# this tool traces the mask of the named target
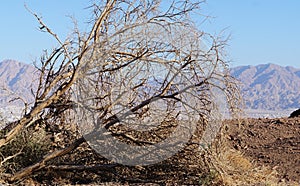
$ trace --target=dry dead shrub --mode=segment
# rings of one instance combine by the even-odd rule
[[[164,2],[153,0],[131,1],[115,0],[96,1],[90,8],[93,13],[87,32],[80,32],[75,24],[74,33],[64,41],[45,24],[40,16],[31,12],[40,25],[41,30],[51,35],[58,43],[58,47],[51,51],[46,50],[40,60],[35,63],[40,75],[34,103],[30,111],[11,128],[7,136],[0,138],[0,145],[6,153],[12,149],[17,150],[7,154],[10,156],[17,153],[19,149],[25,148],[19,153],[26,153],[28,157],[18,161],[19,156],[14,157],[14,162],[23,162],[22,166],[16,166],[10,169],[13,176],[9,178],[9,182],[15,182],[29,176],[42,169],[45,164],[55,162],[57,158],[65,155],[73,151],[88,139],[95,136],[104,128],[110,130],[111,135],[115,135],[112,130],[123,121],[128,120],[130,125],[145,122],[149,115],[153,118],[184,118],[186,126],[195,124],[195,122],[204,117],[210,118],[212,113],[216,114],[215,109],[220,100],[215,98],[223,97],[228,106],[233,111],[240,100],[234,78],[229,75],[228,62],[224,50],[226,46],[227,37],[216,37],[197,28],[198,19],[195,23],[191,18],[201,7],[203,1],[175,0],[171,3],[167,3],[169,7],[160,8]],[[37,117],[43,117],[56,122],[55,116],[61,115],[63,111],[74,109],[76,113],[75,121],[80,126],[85,137],[70,140],[71,133],[56,133],[53,138],[57,144],[55,151],[49,151],[48,155],[42,159],[44,151],[44,143],[40,143],[30,138],[20,138],[21,142],[11,140],[17,135],[21,134],[28,124],[33,123]],[[209,184],[217,177],[213,169],[208,172],[208,176],[200,179],[203,184]],[[20,167],[25,168],[14,174]],[[130,133],[126,138],[133,139]],[[36,139],[41,139],[39,132]],[[160,114],[166,112],[166,117]],[[177,171],[174,178],[178,178]],[[36,161],[31,161],[34,156]]]

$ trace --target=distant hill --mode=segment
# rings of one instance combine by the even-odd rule
[[[5,106],[14,106],[16,105],[21,106],[23,102],[19,101],[11,102],[9,101],[17,97],[21,97],[25,101],[32,102],[34,98],[31,92],[31,89],[35,90],[37,81],[37,70],[31,65],[22,63],[12,60],[6,60],[0,63],[0,106],[4,109]]]
[[[258,112],[262,116],[278,117],[282,115],[283,111],[287,112],[283,114],[287,116],[294,108],[300,108],[300,69],[292,67],[284,67],[273,64],[261,64],[263,65],[251,66],[242,66],[231,68],[231,74],[241,82],[241,87],[246,106],[251,116],[256,117]],[[15,111],[14,106],[23,106],[22,101],[8,102],[14,98],[19,97],[30,103],[34,98],[31,92],[31,89],[35,90],[37,85],[38,75],[37,70],[31,65],[22,63],[12,60],[6,60],[0,63],[0,113],[7,112],[7,108],[12,107]],[[282,114],[277,115],[279,110]]]
[[[245,102],[247,108],[257,110],[274,110],[272,111],[300,108],[300,70],[289,66],[285,67],[273,64],[263,64],[255,66],[242,66],[236,67],[231,69],[231,74],[238,79],[241,83],[242,92]]]

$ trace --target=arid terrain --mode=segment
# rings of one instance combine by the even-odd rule
[[[232,121],[228,122],[229,136],[229,140],[232,147],[240,151],[255,164],[261,166],[266,166],[277,171],[281,180],[300,182],[300,117],[296,118],[289,118],[267,119],[250,119],[238,121]]]
[[[283,118],[269,119],[265,118],[251,119],[229,120],[225,121],[220,146],[213,145],[212,154],[202,154],[197,146],[191,145],[171,158],[155,165],[140,167],[123,166],[109,161],[105,159],[91,149],[85,144],[71,153],[52,162],[45,168],[20,181],[21,185],[26,185],[31,184],[35,185],[72,184],[113,185],[142,185],[146,184],[155,185],[172,185],[177,184],[182,185],[255,185],[259,184],[270,185],[298,185],[300,182],[300,117],[296,118]],[[214,164],[216,169],[211,169],[207,165]],[[13,168],[12,164],[7,164],[10,170]],[[62,138],[61,140],[69,140],[69,138]],[[61,146],[61,141],[55,144]],[[217,151],[213,150],[217,146]]]

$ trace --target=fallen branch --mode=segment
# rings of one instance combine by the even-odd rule
[[[9,156],[5,158],[0,162],[0,166],[2,167],[2,166],[5,162],[10,160],[10,159],[14,158],[19,155],[22,154],[22,150],[23,150],[22,148],[19,152],[13,155]]]
[[[119,166],[119,164],[102,164],[98,165],[51,165],[46,167],[47,169],[60,170],[75,170],[79,171],[90,170],[110,170],[115,167]]]

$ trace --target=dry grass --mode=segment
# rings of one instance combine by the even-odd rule
[[[238,151],[231,149],[226,150],[222,153],[217,155],[217,159],[215,159],[221,174],[223,180],[226,185],[255,185],[259,184],[268,185],[275,185],[278,183],[278,179],[276,177],[276,170],[270,170],[266,168],[262,167],[256,167]]]

